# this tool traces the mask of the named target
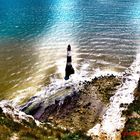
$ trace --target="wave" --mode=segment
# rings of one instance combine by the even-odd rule
[[[44,89],[44,90],[39,92],[34,96],[31,98],[30,99],[27,103],[20,107],[21,110],[25,110],[29,108],[32,108],[39,105],[42,109],[41,108],[41,112],[35,114],[42,114],[45,108],[50,105],[55,103],[56,100],[60,100],[61,102],[59,103],[63,103],[64,98],[69,95],[77,91],[81,88],[82,84],[78,84],[86,81],[90,81],[96,77],[113,75],[118,76],[120,76],[120,74],[116,72],[114,72],[110,70],[102,71],[99,69],[94,70],[93,73],[88,73],[87,68],[88,70],[89,65],[88,63],[84,63],[79,71],[75,71],[77,72],[75,74],[71,76],[70,80],[66,81],[62,79],[51,79],[51,84]]]

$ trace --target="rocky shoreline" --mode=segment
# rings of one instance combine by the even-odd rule
[[[82,88],[77,92],[75,92],[70,95],[66,96],[66,97],[63,102],[63,104],[58,100],[54,101],[56,103],[46,107],[44,112],[40,115],[41,117],[40,118],[36,118],[35,112],[39,112],[37,111],[42,108],[38,107],[34,109],[35,108],[29,110],[28,114],[33,115],[35,119],[37,119],[42,122],[50,122],[58,126],[62,126],[66,128],[72,132],[80,131],[85,132],[89,129],[93,127],[97,122],[99,122],[106,109],[109,102],[110,97],[114,95],[114,93],[121,84],[121,78],[113,75],[109,75],[111,76],[100,76],[102,77],[92,79],[92,81],[86,81],[83,83],[79,83],[82,84]]]
[[[124,113],[123,111],[123,115],[127,116],[127,121],[126,121],[124,129],[121,135],[122,136],[122,140],[139,140],[140,138],[140,81],[139,79],[138,85],[134,93],[135,99],[128,107],[128,108]]]
[[[90,137],[86,136],[86,135],[79,131],[72,133],[70,131],[63,127],[59,127],[55,125],[48,122],[46,123],[41,123],[33,118],[31,115],[27,115],[23,112],[19,111],[15,106],[14,108],[10,102],[0,102],[0,140],[69,140],[73,139],[82,140],[90,140]]]
[[[96,77],[90,81],[86,81],[83,83],[79,83],[80,89],[76,92],[74,92],[70,95],[66,96],[62,104],[61,100],[55,100],[55,103],[50,105],[51,106],[46,106],[45,110],[42,114],[41,113],[39,118],[36,118],[35,112],[36,112],[41,109],[41,105],[36,108],[30,108],[29,112],[27,113],[25,108],[25,110],[23,110],[29,115],[29,119],[31,114],[33,117],[26,122],[24,118],[22,123],[15,124],[16,119],[14,120],[11,116],[10,118],[1,111],[0,118],[1,128],[0,128],[2,133],[4,133],[2,136],[3,139],[5,134],[3,131],[5,126],[6,126],[6,131],[7,129],[9,133],[5,135],[9,138],[12,137],[16,137],[22,139],[22,137],[26,137],[23,133],[23,132],[33,139],[37,138],[35,139],[43,140],[43,137],[58,140],[56,139],[65,140],[90,140],[90,137],[86,136],[86,132],[91,128],[97,123],[101,121],[102,116],[106,110],[107,106],[108,106],[110,97],[114,95],[115,91],[120,87],[122,83],[122,79],[123,78],[112,75],[107,75],[109,76],[101,76],[97,78]],[[36,119],[44,124],[41,128],[36,125],[34,118]],[[13,130],[11,126],[16,125],[20,126],[20,129],[16,130]],[[7,121],[12,123],[10,126],[2,120],[3,118]],[[36,131],[40,134],[36,134],[37,133],[33,132]],[[13,108],[9,109],[14,111],[14,108],[12,109]],[[26,126],[28,128],[25,130]],[[34,130],[35,131],[31,130],[34,128]],[[9,134],[10,132],[12,135]],[[9,115],[12,116],[14,115]]]
[[[84,82],[83,87],[78,93],[74,93],[70,96],[67,96],[64,101],[63,104],[59,105],[59,101],[56,101],[56,104],[50,106],[46,108],[44,113],[43,113],[39,119],[41,121],[46,122],[48,121],[53,123],[57,125],[61,125],[67,128],[72,131],[75,131],[80,130],[86,132],[98,122],[104,113],[109,102],[109,98],[114,94],[114,92],[121,83],[121,79],[117,78],[116,77],[112,75],[113,76],[95,78],[90,82]]]

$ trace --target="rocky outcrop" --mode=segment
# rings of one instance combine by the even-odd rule
[[[89,82],[90,81],[86,81],[83,83],[79,83],[80,87],[82,87],[79,91],[75,92],[74,92],[70,95],[66,96],[63,102],[60,100],[55,100],[55,103],[45,107],[43,112],[41,110],[42,108],[40,103],[36,106],[32,108],[28,109],[28,114],[30,114],[40,121],[44,122],[48,122],[48,121],[59,126],[61,126],[65,127],[71,131],[82,131],[86,132],[87,130],[91,128],[99,121],[101,117],[104,113],[109,102],[110,97],[112,96],[117,88],[121,83],[121,78],[112,75],[110,76],[106,76],[104,77],[102,76],[98,78],[95,78]],[[42,112],[42,114],[39,114],[35,112]]]

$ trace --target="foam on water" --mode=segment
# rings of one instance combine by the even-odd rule
[[[115,140],[117,135],[117,130],[122,130],[123,126],[124,128],[125,120],[126,120],[125,117],[122,117],[122,111],[126,109],[125,107],[120,107],[121,104],[126,104],[128,105],[133,102],[134,98],[133,92],[137,86],[140,74],[140,54],[137,54],[136,59],[132,64],[128,70],[127,69],[124,75],[123,74],[125,81],[122,86],[122,87],[119,88],[116,93],[110,100],[110,104],[106,112],[103,116],[101,124],[98,124],[94,127],[88,131],[88,135],[95,136],[97,135],[100,136],[104,134],[105,134],[108,140]]]
[[[63,99],[67,96],[71,94],[75,91],[79,90],[80,86],[79,85],[80,82],[89,81],[96,77],[105,76],[113,74],[114,75],[118,76],[120,75],[116,72],[110,71],[101,71],[100,69],[96,69],[92,74],[89,74],[87,70],[88,70],[89,65],[90,64],[87,63],[83,64],[80,70],[76,70],[74,75],[72,75],[68,81],[66,81],[63,79],[57,79],[55,78],[51,79],[51,84],[46,87],[45,88],[45,89],[41,91],[36,93],[36,95],[31,98],[21,109],[24,108],[31,106],[33,106],[39,103],[40,103],[44,104],[42,106],[43,108],[46,107],[46,106],[54,103],[56,99],[61,100],[62,103],[63,101]],[[65,91],[67,92],[62,92]]]
[[[31,99],[26,105],[27,106],[31,103],[36,104],[36,103],[44,101],[46,105],[47,101],[48,103],[49,98],[55,97],[54,98],[54,102],[55,100],[56,99],[61,97],[62,99],[63,97],[63,95],[57,95],[58,90],[59,91],[62,91],[66,89],[68,87],[72,87],[72,90],[76,90],[77,84],[79,84],[80,81],[84,81],[86,78],[86,69],[88,65],[86,63],[81,69],[79,73],[79,71],[75,71],[77,72],[72,76],[71,77],[68,81],[66,81],[63,79],[59,79],[55,78],[55,77],[51,79],[51,84],[50,84],[41,91],[36,93],[37,94],[33,97]],[[16,101],[17,103],[18,98],[17,96]],[[69,94],[68,92],[67,96]],[[21,98],[20,96],[19,99]]]

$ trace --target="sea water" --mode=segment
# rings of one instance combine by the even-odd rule
[[[23,95],[23,102],[25,101],[38,92],[45,88],[57,79],[58,79],[62,82],[65,73],[66,57],[66,49],[68,44],[71,44],[72,50],[73,65],[77,73],[82,77],[90,76],[99,69],[103,71],[111,71],[120,73],[125,71],[135,60],[136,54],[139,47],[140,25],[140,2],[137,0],[73,0],[39,0],[41,1],[33,0],[28,1],[22,0],[0,0],[0,100],[17,98]]]

